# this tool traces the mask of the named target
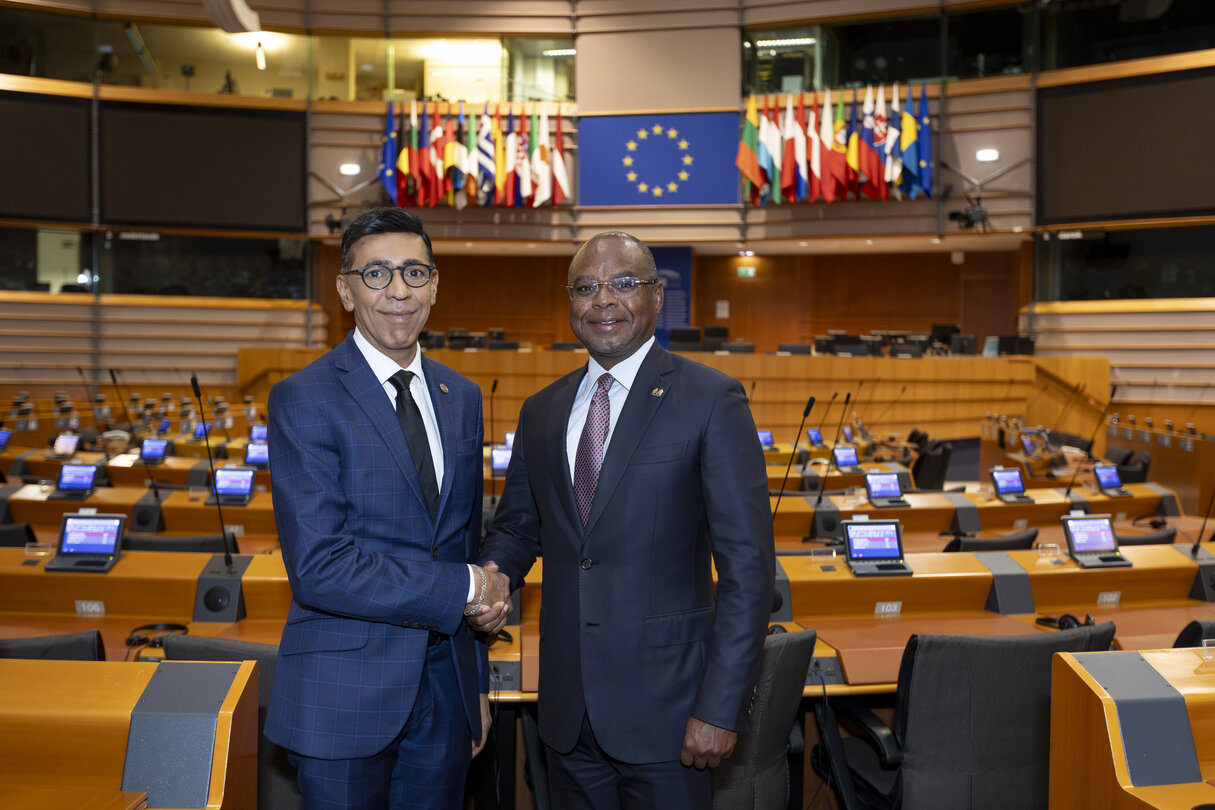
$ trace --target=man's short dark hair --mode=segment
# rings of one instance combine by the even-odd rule
[[[422,238],[427,252],[427,262],[434,264],[433,252],[430,239],[420,218],[405,209],[394,207],[383,207],[365,210],[353,221],[343,234],[341,249],[341,267],[343,271],[352,270],[352,248],[357,241],[367,236],[386,233],[405,233],[418,235]]]
[[[621,231],[609,231],[599,233],[587,240],[583,247],[595,242],[608,239],[617,239],[632,244],[641,252],[646,269],[652,277],[657,277],[656,261],[651,250],[646,243],[634,235]]]

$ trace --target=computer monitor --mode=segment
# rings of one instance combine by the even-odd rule
[[[1117,542],[1111,524],[1109,515],[1084,515],[1082,516],[1064,516],[1062,519],[1064,531],[1070,554],[1113,552],[1117,551]]]
[[[60,469],[60,474],[56,489],[63,492],[74,492],[87,493],[93,489],[97,470],[97,466],[90,464],[63,464]]]
[[[1115,490],[1122,488],[1122,483],[1116,466],[1112,465],[1096,465],[1093,469],[1099,488],[1104,490],[1108,489]]]
[[[505,473],[509,465],[512,453],[511,447],[495,447],[491,449],[491,469],[494,474],[498,474]]]
[[[843,426],[842,431],[842,436],[845,442],[853,442],[853,431],[851,426]]]
[[[1030,436],[1022,435],[1020,440],[1023,448],[1026,454],[1032,456],[1037,455],[1037,450],[1034,441]]]
[[[854,467],[858,465],[859,461],[856,449],[857,448],[838,446],[832,449],[833,455],[837,468]]]
[[[813,445],[819,445],[823,444],[823,440],[820,428],[810,428],[806,430],[808,439]]]
[[[11,429],[0,429],[0,451],[6,449],[12,434]]]
[[[194,440],[202,440],[207,435],[208,435],[211,429],[211,422],[200,422],[195,425],[193,436]]]
[[[897,498],[902,496],[898,473],[870,473],[865,476],[866,489],[870,499],[878,497],[888,497]]]
[[[153,438],[147,438],[142,441],[140,455],[143,460],[152,463],[162,461],[167,451],[168,443],[167,439]]]
[[[63,516],[58,540],[57,553],[45,566],[46,572],[65,571],[103,573],[111,569],[121,554],[126,516],[121,514],[88,514],[70,513]]]
[[[1023,494],[1025,489],[1020,470],[1016,468],[993,468],[990,473],[994,488],[997,494],[1004,495]]]
[[[221,505],[242,505],[247,504],[252,494],[256,469],[238,467],[236,468],[221,468],[215,470],[214,493],[213,497],[208,499],[208,503],[214,503],[217,499]]]
[[[505,433],[505,446],[508,448],[513,448],[515,437],[515,432],[509,431]]]
[[[244,460],[246,464],[261,465],[267,465],[269,462],[268,443],[264,442],[251,442],[246,445],[246,451]]]
[[[900,560],[904,556],[901,541],[901,524],[896,520],[871,520],[867,521],[843,521],[847,560]]]
[[[62,458],[68,458],[75,454],[81,437],[77,434],[67,433],[62,433],[57,436],[54,442],[52,450],[52,455]]]
[[[160,422],[157,428],[157,433],[159,436],[163,436],[167,434],[171,428],[171,420],[168,418],[163,418]]]
[[[268,426],[264,425],[252,425],[250,427],[249,442],[265,442],[268,438]]]
[[[772,430],[758,430],[757,432],[760,443],[765,447],[769,447],[775,444],[773,439]]]

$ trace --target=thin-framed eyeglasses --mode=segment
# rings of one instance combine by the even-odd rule
[[[624,276],[615,278],[605,282],[586,282],[566,287],[569,297],[571,301],[586,300],[596,297],[601,288],[609,290],[617,298],[627,298],[637,294],[646,285],[660,284],[660,279],[643,279],[631,276]]]
[[[406,285],[413,288],[420,288],[427,284],[436,268],[432,265],[417,263],[412,263],[400,266],[391,266],[380,264],[374,264],[353,270],[342,271],[341,275],[359,274],[366,287],[375,290],[382,290],[390,285],[395,271],[399,271],[401,278]]]

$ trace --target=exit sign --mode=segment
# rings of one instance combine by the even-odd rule
[[[742,278],[756,278],[756,266],[737,266],[737,277]]]

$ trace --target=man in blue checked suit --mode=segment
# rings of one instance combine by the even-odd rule
[[[274,387],[269,398],[270,463],[277,529],[294,599],[282,637],[265,730],[266,737],[290,750],[306,808],[460,808],[468,763],[484,744],[489,727],[487,649],[466,620],[482,612],[490,622],[505,614],[509,593],[504,575],[474,565],[482,517],[482,418],[480,388],[452,370],[423,357],[416,343],[437,294],[438,276],[429,239],[419,219],[400,208],[366,210],[345,231],[337,289],[344,307],[355,314],[356,329],[338,347]]]
[[[539,661],[539,725],[546,746],[551,805],[562,810],[703,810],[712,806],[712,768],[729,755],[745,725],[773,596],[774,550],[765,464],[743,387],[730,377],[664,350],[653,338],[664,295],[653,257],[644,243],[625,233],[602,233],[583,244],[571,263],[568,280],[571,328],[590,353],[589,363],[528,398],[522,407],[503,494],[481,553],[517,585],[543,552]],[[489,632],[503,617],[487,613],[472,620]]]

